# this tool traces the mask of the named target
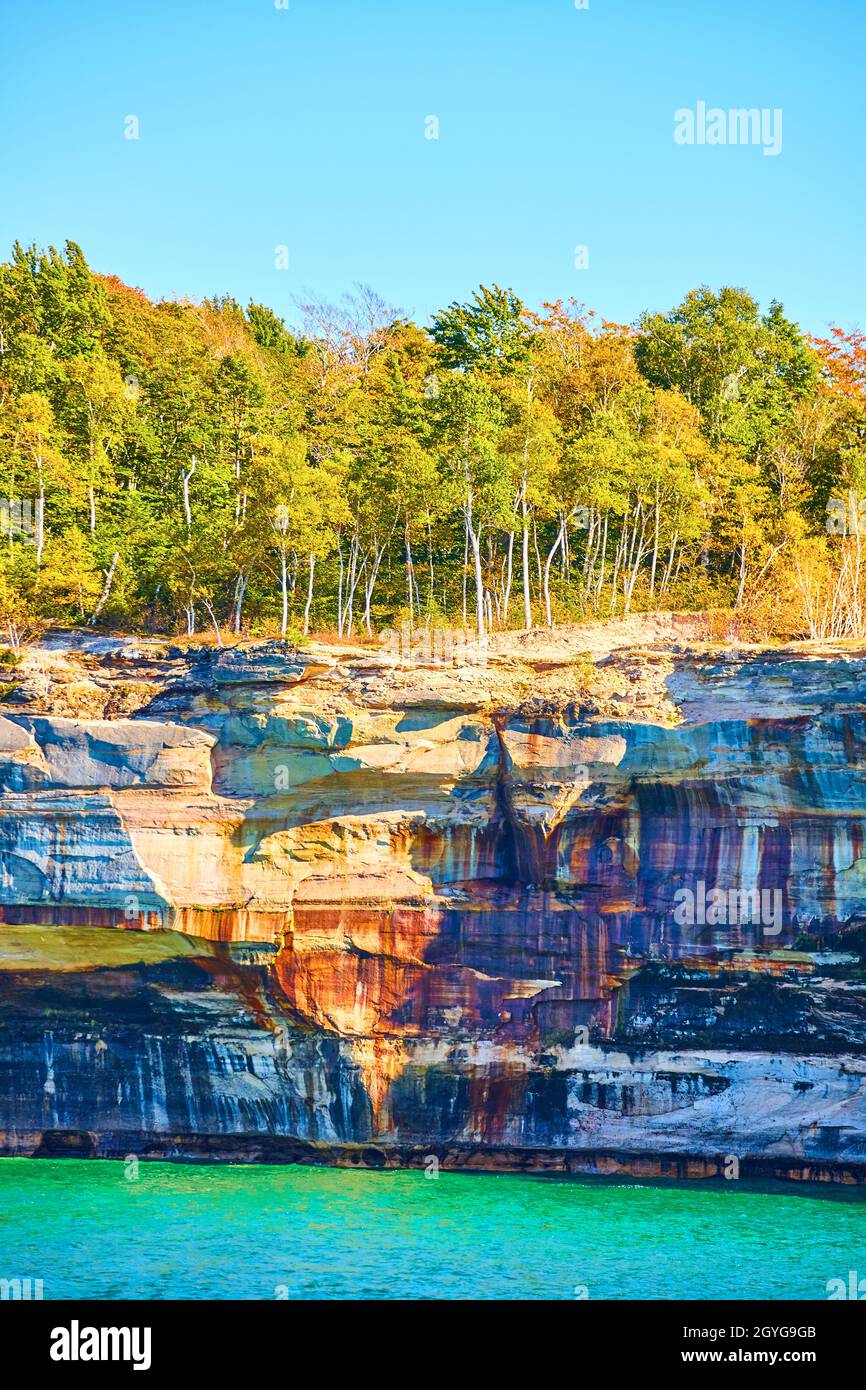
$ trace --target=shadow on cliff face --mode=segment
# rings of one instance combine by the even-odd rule
[[[294,1018],[271,995],[269,966],[237,966],[220,947],[211,954],[118,968],[0,971],[0,1146],[9,1150],[46,1130],[192,1135],[212,1133],[283,1134],[327,1142],[368,1138],[373,1128],[370,1101],[357,1065],[344,1055],[340,1040]]]
[[[832,1055],[866,1050],[866,985],[861,966],[838,967],[843,979],[817,974],[815,966],[797,968],[792,966],[775,976],[737,968],[735,960],[714,971],[675,965],[648,964],[625,987],[616,1038],[638,1046],[700,1046],[724,1049],[759,1049]]]

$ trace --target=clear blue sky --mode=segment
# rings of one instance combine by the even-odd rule
[[[582,11],[570,0],[291,0],[284,11],[269,0],[4,0],[4,79],[0,86],[0,252],[5,259],[13,240],[81,244],[92,265],[158,296],[228,294],[267,302],[292,320],[294,299],[308,291],[332,299],[361,280],[419,319],[482,282],[512,285],[529,304],[573,295],[609,318],[629,322],[645,307],[667,308],[697,283],[744,285],[764,303],[776,295],[805,328],[819,332],[831,321],[865,328],[866,4],[863,0],[593,0]],[[775,159],[754,147],[677,146],[673,141],[674,112],[703,100],[710,106],[783,109],[783,150]],[[289,270],[274,269],[274,247],[289,246]],[[574,247],[589,246],[589,270],[574,269]],[[140,139],[123,138],[127,115],[140,118]],[[425,116],[440,121],[439,141],[424,139]]]

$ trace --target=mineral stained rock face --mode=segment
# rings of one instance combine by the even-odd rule
[[[861,1180],[866,1168],[866,654],[724,651],[693,643],[599,652],[581,665],[578,633],[551,655],[532,648],[457,665],[349,648],[292,654],[272,645],[186,652],[128,640],[54,638],[30,656],[0,724],[0,1145],[5,1152],[145,1152],[416,1163],[437,1154],[444,1163],[656,1172],[755,1171]],[[92,718],[71,718],[75,688],[85,683]]]

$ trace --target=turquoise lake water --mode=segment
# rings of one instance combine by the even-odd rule
[[[678,1185],[526,1176],[360,1172],[298,1166],[206,1166],[142,1162],[134,1182],[121,1162],[0,1159],[0,1278],[42,1278],[45,1298],[331,1299],[344,1298],[666,1299],[683,1298],[826,1299],[826,1282],[857,1270],[866,1277],[866,1198],[860,1193],[727,1183]]]

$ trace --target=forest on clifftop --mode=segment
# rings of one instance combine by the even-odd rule
[[[280,636],[294,640],[313,630],[344,638],[374,637],[386,628],[461,625],[477,633],[656,609],[716,609],[731,616],[742,635],[836,637],[866,635],[866,565],[861,565],[861,530],[866,530],[866,335],[834,329],[825,340],[806,336],[774,300],[764,311],[744,289],[699,287],[668,312],[646,312],[633,326],[610,323],[572,300],[529,310],[511,290],[485,286],[418,326],[363,285],[337,303],[306,302],[294,328],[267,306],[232,299],[152,302],[142,291],[91,270],[80,247],[69,241],[63,250],[16,246],[0,270],[0,630],[13,650],[47,622],[180,634]]]

